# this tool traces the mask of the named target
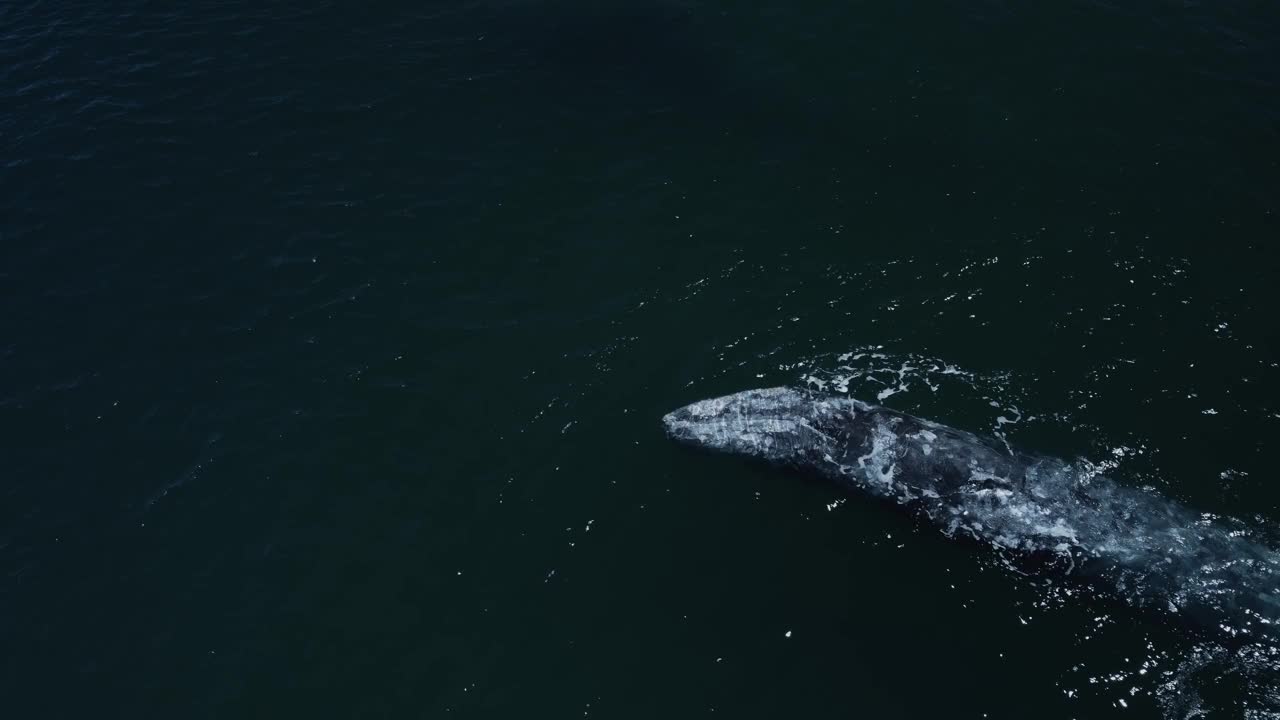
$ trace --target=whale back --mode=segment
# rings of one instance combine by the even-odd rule
[[[1019,554],[1058,554],[1085,576],[1110,587],[1131,604],[1154,607],[1198,619],[1199,624],[1239,634],[1275,637],[1280,632],[1280,554],[1250,539],[1239,527],[1226,527],[1150,490],[1122,485],[1098,473],[1094,466],[1026,453],[973,433],[843,397],[780,388],[744,392],[694,404],[665,416],[669,435],[682,442],[801,469],[836,480],[850,490],[886,498],[919,512],[949,536],[964,536]]]

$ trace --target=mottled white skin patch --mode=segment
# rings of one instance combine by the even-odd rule
[[[857,490],[893,500],[923,514],[948,535],[962,535],[1016,552],[1063,554],[1090,579],[1103,581],[1131,603],[1196,617],[1210,627],[1229,626],[1257,636],[1280,636],[1280,554],[1155,493],[1120,485],[1078,464],[1013,451],[993,440],[844,397],[788,388],[770,388],[747,391],[691,404],[663,417],[668,434],[680,442],[816,472]]]

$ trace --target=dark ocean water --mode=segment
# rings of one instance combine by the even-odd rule
[[[688,401],[751,387],[832,379],[856,396],[1059,456],[1091,458],[1121,482],[1151,486],[1203,512],[1237,517],[1275,546],[1280,518],[1272,440],[1280,426],[1280,221],[1280,8],[1261,2],[1013,3],[413,2],[11,2],[0,5],[0,714],[7,718],[346,717],[1171,718],[1203,708],[1220,718],[1268,707],[1266,672],[1245,676],[1175,617],[1073,587],[1069,578],[1019,576],[989,550],[948,540],[891,507],[776,471],[674,447],[661,434],[660,415]]]

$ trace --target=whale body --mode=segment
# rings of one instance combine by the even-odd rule
[[[842,396],[782,387],[751,390],[690,404],[663,417],[667,435],[683,443],[787,466],[834,480],[849,489],[894,501],[919,513],[949,536],[967,536],[1022,555],[1050,554],[1068,559],[1071,571],[1101,582],[1130,603],[1191,617],[1219,632],[1271,643],[1280,639],[1280,554],[1252,540],[1239,528],[1230,528],[1154,492],[1117,484],[1088,465],[1022,452],[991,439]]]

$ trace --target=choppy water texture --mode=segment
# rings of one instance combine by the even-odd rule
[[[98,4],[21,0],[0,5],[0,682],[5,717],[413,716],[1142,718],[1267,716],[1269,647],[1228,645],[1103,594],[1021,573],[876,502],[858,502],[829,485],[686,451],[664,440],[660,417],[674,406],[750,387],[816,385],[1059,458],[1084,458],[1127,487],[1147,486],[1199,513],[1238,518],[1251,540],[1280,549],[1272,438],[1280,426],[1276,198],[1280,198],[1280,11],[1263,4],[742,4],[599,2]]]

